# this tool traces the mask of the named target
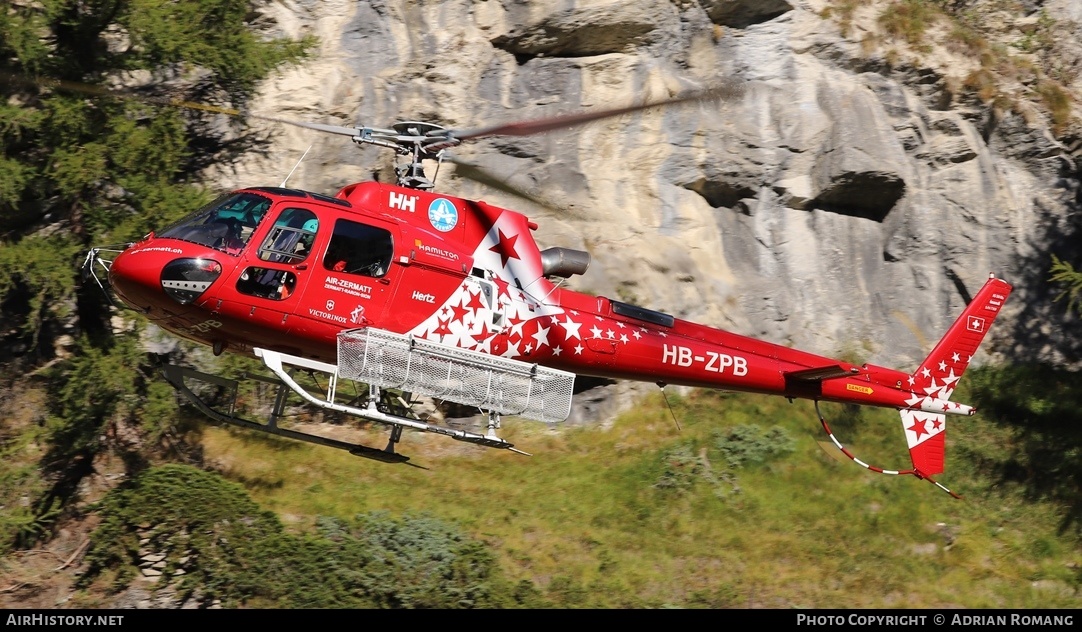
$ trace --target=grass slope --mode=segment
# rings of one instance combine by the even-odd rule
[[[1013,435],[983,416],[952,420],[945,484],[966,496],[960,501],[913,477],[885,476],[837,459],[808,402],[694,390],[685,398],[669,396],[678,425],[661,397],[649,398],[608,428],[557,428],[509,419],[502,434],[533,457],[459,444],[444,437],[407,433],[399,450],[427,469],[373,463],[334,449],[262,438],[247,432],[208,427],[204,436],[207,457],[229,478],[242,482],[254,499],[297,531],[309,530],[319,516],[346,517],[380,509],[396,514],[426,514],[452,522],[492,547],[509,577],[533,581],[551,602],[563,607],[652,607],[1043,608],[1078,607],[1082,557],[1065,503],[1025,497],[1027,490],[980,465],[982,456],[1007,449]],[[885,468],[903,468],[909,463],[896,412],[823,406],[832,430],[860,459]],[[373,435],[369,443],[382,446],[383,435]]]

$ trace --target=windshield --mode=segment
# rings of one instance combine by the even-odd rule
[[[178,239],[207,246],[232,255],[237,255],[245,246],[258,225],[265,215],[271,204],[269,199],[253,193],[234,193],[222,197],[162,233],[159,237]]]

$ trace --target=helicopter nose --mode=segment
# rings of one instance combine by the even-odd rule
[[[150,311],[151,307],[161,302],[164,297],[160,281],[161,265],[159,260],[142,249],[134,249],[129,248],[115,258],[109,269],[109,283],[117,297],[134,309],[145,313]]]
[[[159,252],[154,252],[149,249],[138,249],[123,252],[114,260],[109,273],[110,282],[118,297],[135,309],[148,313],[153,307],[161,305],[164,298],[168,297],[177,304],[186,305],[197,300],[221,274],[222,268],[218,262],[209,258],[172,258],[163,260]]]

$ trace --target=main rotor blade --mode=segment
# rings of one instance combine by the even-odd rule
[[[729,100],[742,96],[746,90],[744,82],[731,81],[717,86],[676,97],[647,103],[597,111],[576,113],[526,121],[465,130],[450,130],[450,136],[462,141],[491,136],[524,136],[577,126],[598,120],[649,109],[705,100],[720,99]]]
[[[30,78],[6,72],[0,72],[0,79],[26,85],[43,87],[96,96],[110,97],[153,105],[159,105],[210,112],[243,119],[254,119],[285,124],[308,129],[353,137],[360,134],[359,127],[347,127],[297,121],[246,112],[232,108],[211,105],[176,99],[134,94],[90,84],[50,78]]]
[[[455,174],[493,189],[528,201],[537,205],[562,214],[573,214],[570,210],[539,195],[512,184],[506,180],[475,164],[456,158],[445,153],[443,159],[455,165]]]

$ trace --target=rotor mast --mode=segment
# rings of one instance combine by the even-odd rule
[[[435,160],[437,164],[436,175],[443,158],[443,150],[458,145],[461,141],[455,137],[451,131],[439,125],[422,122],[408,121],[394,124],[390,130],[367,128],[355,128],[355,133],[351,135],[352,140],[358,144],[369,144],[393,149],[397,155],[407,157],[408,163],[395,165],[396,184],[402,187],[428,191],[435,187],[434,180],[427,177],[424,168],[423,160]]]

